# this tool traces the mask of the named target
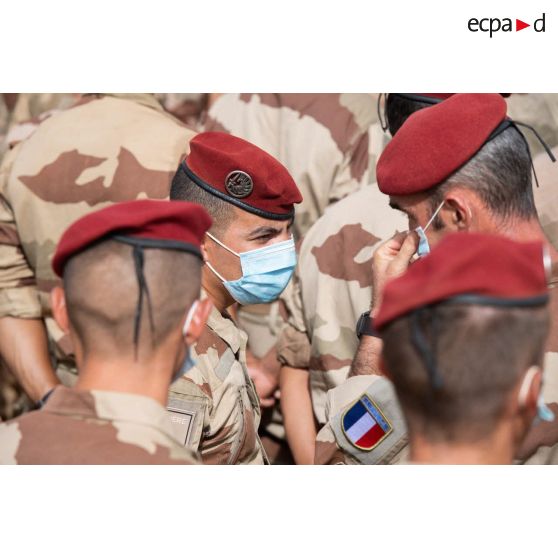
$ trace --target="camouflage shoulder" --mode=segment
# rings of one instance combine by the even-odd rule
[[[407,444],[407,431],[402,412],[398,403],[393,385],[386,378],[378,376],[360,376],[349,379],[328,394],[329,423],[340,450],[356,462],[362,464],[388,464],[398,460],[400,454]]]
[[[192,349],[192,354],[198,365],[186,376],[197,377],[197,381],[203,381],[210,393],[219,387],[226,379],[233,366],[237,359],[236,354],[228,343],[214,330],[207,325]]]
[[[213,407],[210,386],[198,375],[194,374],[190,376],[183,376],[171,384],[167,404],[167,410],[170,416],[170,421],[173,434],[179,443],[196,451],[200,446],[206,419]]]

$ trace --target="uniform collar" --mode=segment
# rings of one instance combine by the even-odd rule
[[[140,424],[160,430],[174,439],[169,419],[165,408],[152,398],[146,396],[127,393],[95,390],[88,391],[58,386],[52,393],[42,410],[54,414]]]
[[[213,307],[207,319],[207,326],[217,334],[222,339],[227,343],[235,354],[241,349],[245,350],[247,342],[247,337],[245,333],[240,330],[226,311],[222,314],[214,307]],[[201,299],[209,298],[208,297],[207,293],[202,289]]]

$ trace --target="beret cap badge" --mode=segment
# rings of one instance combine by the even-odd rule
[[[239,170],[234,170],[228,174],[225,180],[225,188],[230,195],[236,198],[244,198],[250,195],[253,190],[253,182],[251,176],[244,172]]]

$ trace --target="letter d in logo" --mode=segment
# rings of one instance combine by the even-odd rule
[[[533,27],[536,32],[545,32],[545,13],[543,13],[541,18],[538,19],[534,21]]]

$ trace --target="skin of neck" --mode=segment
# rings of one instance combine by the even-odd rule
[[[181,351],[182,357],[177,359],[177,339],[173,342],[167,341],[158,346],[157,350],[146,356],[140,350],[137,361],[133,352],[120,354],[117,349],[112,355],[105,357],[94,354],[84,354],[79,343],[74,342],[77,363],[79,374],[75,389],[123,392],[150,397],[165,406],[167,401],[170,382],[177,365],[184,357],[186,351]]]
[[[205,264],[202,269],[202,287],[209,297],[218,311],[222,313],[235,302],[221,281]]]
[[[511,464],[516,450],[513,428],[508,421],[501,421],[495,430],[487,437],[479,441],[465,443],[461,442],[430,442],[423,435],[416,433],[410,434],[410,458],[413,463],[422,464]]]

